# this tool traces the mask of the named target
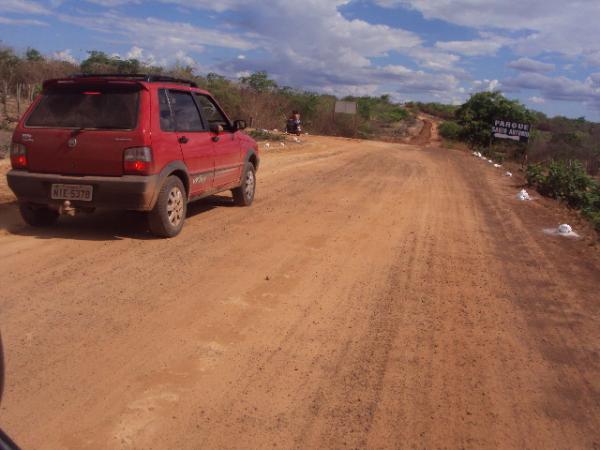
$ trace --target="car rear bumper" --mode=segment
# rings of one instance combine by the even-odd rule
[[[8,184],[20,202],[28,202],[42,205],[59,206],[65,200],[57,200],[51,199],[51,184],[65,184],[88,185],[93,186],[92,201],[80,201],[72,200],[71,204],[75,207],[104,208],[119,210],[134,210],[145,211],[152,210],[160,184],[160,175],[143,176],[129,175],[118,177],[86,176],[67,176],[48,174],[32,173],[20,170],[10,170],[7,175]]]

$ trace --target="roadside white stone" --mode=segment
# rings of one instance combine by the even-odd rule
[[[578,238],[579,236],[572,228],[569,224],[562,224],[555,228],[550,228],[542,230],[547,234],[558,236],[570,238]]]
[[[571,226],[567,224],[561,224],[558,228],[558,232],[561,234],[569,234],[573,232],[573,231]]]
[[[531,200],[531,198],[527,191],[524,189],[523,189],[517,194],[516,198],[522,201],[526,201]]]
[[[499,164],[494,164],[494,167],[499,168],[503,167]]]
[[[510,171],[506,171],[508,172],[505,172],[505,176],[510,177],[514,176],[513,175]]]

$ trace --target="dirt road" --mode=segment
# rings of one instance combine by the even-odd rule
[[[515,198],[518,181],[502,177],[497,169],[458,151],[431,147],[311,137],[307,145],[264,154],[256,203],[249,209],[232,208],[226,199],[214,198],[193,206],[182,234],[174,240],[152,240],[136,215],[107,213],[65,220],[57,228],[41,231],[23,226],[13,204],[0,206],[0,318],[8,365],[7,390],[0,412],[0,423],[25,449],[197,448],[600,448],[600,264],[597,247],[582,223],[575,223],[585,238],[572,240],[546,235],[541,230],[565,220],[564,210],[543,199],[521,204]]]

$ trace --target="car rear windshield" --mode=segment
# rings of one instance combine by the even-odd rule
[[[26,121],[26,127],[69,128],[112,129],[122,130],[127,129],[134,129],[137,123],[139,96],[139,86],[117,86],[103,87],[85,86],[53,89],[44,93],[41,100]]]

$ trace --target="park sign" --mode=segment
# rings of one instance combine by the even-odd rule
[[[502,120],[495,120],[492,129],[493,137],[501,139],[509,139],[521,142],[527,142],[530,136],[531,126],[532,125],[524,123]]]

